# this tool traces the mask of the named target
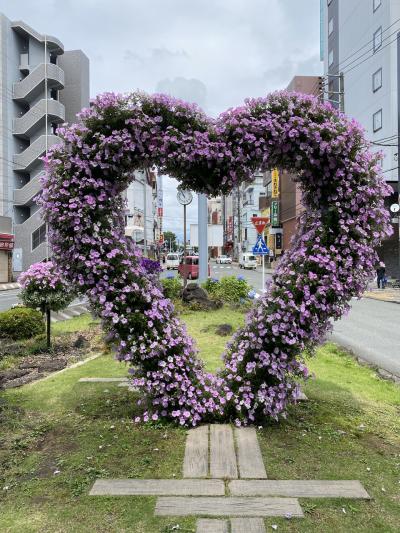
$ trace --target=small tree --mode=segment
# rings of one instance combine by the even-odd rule
[[[164,242],[168,244],[168,249],[171,248],[171,251],[176,251],[177,249],[176,238],[176,234],[171,231],[164,231]]]
[[[40,310],[46,317],[47,348],[51,347],[50,336],[50,330],[51,326],[50,311],[59,311],[68,306],[74,298],[74,293],[67,284],[51,260],[46,262],[39,262],[31,265],[27,271],[21,274],[19,281],[22,289],[20,296],[25,306]]]

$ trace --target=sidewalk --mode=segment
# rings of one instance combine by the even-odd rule
[[[11,290],[20,288],[20,286],[17,282],[13,282],[11,283],[0,283],[0,291]]]
[[[395,303],[400,304],[400,289],[396,288],[391,288],[379,289],[370,289],[364,293],[363,297],[382,301]]]

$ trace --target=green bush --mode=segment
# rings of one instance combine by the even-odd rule
[[[179,299],[182,288],[182,285],[180,279],[175,277],[170,277],[172,278],[165,278],[161,279],[161,284],[162,284],[165,297],[169,298],[170,299]]]
[[[248,299],[248,294],[251,289],[251,287],[243,277],[239,276],[225,276],[218,280],[211,278],[201,285],[207,292],[215,298],[230,303],[243,301]]]
[[[42,314],[36,310],[24,307],[17,307],[0,313],[0,338],[8,338],[16,340],[30,338],[43,333],[45,330],[45,326]]]

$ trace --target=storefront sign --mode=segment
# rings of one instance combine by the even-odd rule
[[[273,198],[279,198],[279,174],[278,169],[274,168],[276,169],[272,169],[271,176],[272,197]]]
[[[275,237],[276,250],[281,250],[282,248],[282,233],[277,233]]]
[[[8,251],[13,249],[14,247],[14,236],[10,234],[1,234],[0,232],[0,250],[3,250]]]
[[[271,225],[274,226],[278,226],[279,224],[279,201],[277,200],[272,200],[271,203]]]

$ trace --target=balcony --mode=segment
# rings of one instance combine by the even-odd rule
[[[28,102],[28,103],[38,97],[44,90],[46,74],[46,68],[47,70],[47,80],[49,89],[62,89],[65,83],[64,76],[64,71],[59,67],[51,63],[42,63],[37,66],[27,77],[20,81],[13,84],[13,100],[20,102]]]
[[[14,201],[15,205],[28,205],[33,203],[33,198],[39,193],[41,189],[40,178],[42,172],[37,173],[25,186],[19,189],[14,189]]]
[[[29,172],[36,162],[37,162],[38,158],[44,155],[46,151],[46,135],[42,135],[27,148],[19,154],[15,154],[13,159],[14,161],[14,171],[24,171]],[[48,139],[47,146],[49,148],[54,145],[62,142],[60,138],[55,135],[48,135]]]
[[[62,54],[64,51],[64,47],[60,40],[50,35],[45,35],[41,34],[22,21],[15,21],[11,23],[11,28],[17,33],[21,35],[26,38],[33,38],[39,42],[47,45],[48,50],[56,54]]]
[[[13,134],[19,136],[26,138],[29,138],[34,131],[45,125],[46,105],[46,99],[42,99],[27,112],[22,117],[14,119],[13,124]],[[48,99],[47,104],[48,123],[62,123],[65,119],[65,108],[59,101]]]

